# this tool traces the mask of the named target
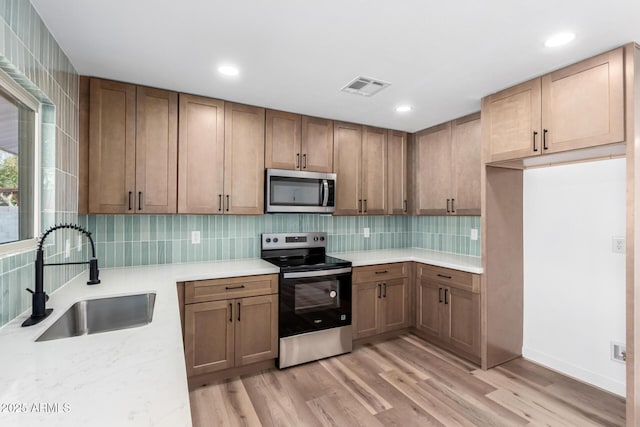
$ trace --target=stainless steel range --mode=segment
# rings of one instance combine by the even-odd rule
[[[326,255],[327,233],[317,232],[315,233],[296,233],[262,234],[261,257],[280,268],[279,287],[279,350],[278,367],[282,368],[352,351],[351,300],[351,262],[332,257]]]

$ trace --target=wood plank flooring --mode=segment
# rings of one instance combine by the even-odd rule
[[[282,370],[270,369],[251,375],[234,378],[192,391],[190,395],[194,427],[227,426],[360,426],[365,427],[388,426],[581,426],[624,426],[625,400],[521,359],[515,360],[499,367],[485,371],[432,345],[412,334],[405,334],[393,339],[356,346],[352,353]]]

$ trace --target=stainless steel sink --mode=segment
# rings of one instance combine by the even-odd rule
[[[86,300],[80,301],[71,306],[64,314],[41,335],[36,341],[44,341],[129,328],[144,326],[152,321],[156,293],[141,294]]]

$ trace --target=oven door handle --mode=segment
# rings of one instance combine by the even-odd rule
[[[291,272],[283,274],[283,279],[308,278],[331,276],[343,274],[351,273],[352,269],[351,267],[344,268],[327,270],[306,271],[302,272]]]
[[[329,189],[328,180],[324,179],[322,182],[322,192],[321,190],[322,198],[322,206],[325,207],[328,205],[329,193]]]

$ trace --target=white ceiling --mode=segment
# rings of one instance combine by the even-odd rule
[[[640,0],[583,1],[579,0],[464,0],[435,2],[423,0],[227,0],[31,0],[43,19],[79,73],[312,115],[413,132],[479,110],[482,96],[631,41],[640,41]],[[393,83],[372,98],[344,93],[339,90],[359,74]],[[553,49],[543,47],[546,37],[563,30],[575,31],[577,40],[566,46]],[[234,63],[242,70],[237,78],[221,77],[216,70],[221,63]],[[413,105],[413,112],[401,114],[394,112],[397,105],[406,103]]]

